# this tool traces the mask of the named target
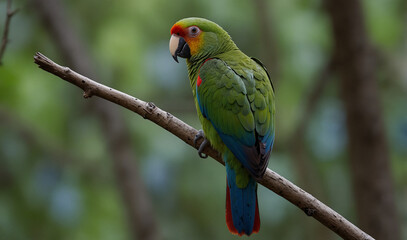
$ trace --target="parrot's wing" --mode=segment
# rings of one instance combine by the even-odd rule
[[[270,82],[273,92],[275,91],[273,83],[271,78],[264,64],[258,59],[254,57],[251,57],[251,59],[263,68],[267,75],[267,77]]]
[[[273,97],[274,97],[272,89],[265,71],[251,60],[250,68],[245,68],[233,69],[225,62],[219,59],[214,58],[206,61],[200,69],[196,86],[197,98],[200,110],[204,117],[210,121],[227,147],[231,150],[236,157],[254,177],[258,178],[262,176],[267,168],[268,160],[274,140],[274,124],[272,116],[274,113]]]

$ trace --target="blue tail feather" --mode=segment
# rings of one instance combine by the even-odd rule
[[[248,235],[252,233],[255,221],[257,197],[256,190],[256,183],[254,179],[250,177],[249,182],[245,188],[239,188],[236,183],[236,174],[234,170],[227,164],[226,160],[227,178],[227,182],[230,194],[230,200],[233,224],[239,234],[244,233]]]

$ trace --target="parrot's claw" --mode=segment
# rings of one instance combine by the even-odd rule
[[[202,158],[207,158],[208,156],[207,154],[203,153],[204,148],[208,145],[209,141],[205,138],[204,140],[199,147],[198,152],[199,156]]]
[[[202,138],[204,138],[204,140],[200,145],[198,149],[198,155],[202,158],[207,158],[208,156],[207,154],[203,153],[203,151],[206,146],[209,142],[205,137],[203,130],[199,130],[195,137],[193,141],[195,146],[196,146],[198,140]]]
[[[201,130],[203,129],[199,130],[197,134],[196,133],[195,137],[193,141],[195,147],[196,145],[198,140],[202,138],[206,138],[205,137],[203,130]]]

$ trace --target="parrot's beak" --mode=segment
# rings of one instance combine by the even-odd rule
[[[189,45],[186,42],[184,38],[179,36],[180,35],[172,34],[169,45],[170,52],[175,61],[178,63],[178,56],[183,58],[187,58],[191,57]]]

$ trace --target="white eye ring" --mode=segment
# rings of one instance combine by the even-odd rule
[[[199,35],[199,34],[201,30],[196,26],[193,26],[189,27],[189,34],[191,37],[195,37],[195,36]]]

